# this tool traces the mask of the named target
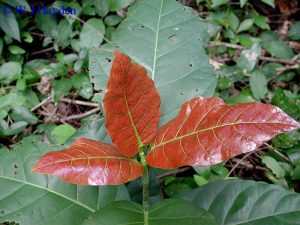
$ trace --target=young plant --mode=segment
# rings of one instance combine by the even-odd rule
[[[55,175],[68,182],[83,185],[116,185],[128,182],[142,176],[143,190],[144,223],[148,225],[148,189],[149,183],[148,166],[166,169],[173,169],[183,166],[204,166],[216,164],[229,159],[237,155],[255,150],[265,142],[282,132],[288,132],[300,127],[300,125],[277,107],[256,102],[227,106],[221,98],[208,98],[196,97],[183,104],[178,116],[157,130],[160,117],[160,97],[153,82],[147,75],[145,68],[132,62],[128,56],[115,51],[113,63],[103,103],[106,119],[106,129],[112,140],[113,145],[83,138],[78,139],[67,149],[47,153],[36,163],[32,171],[38,173],[43,173]]]

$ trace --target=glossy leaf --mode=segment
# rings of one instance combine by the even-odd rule
[[[143,173],[142,165],[134,159],[124,157],[120,155],[114,146],[85,138],[81,138],[72,143],[71,148],[54,152],[50,152],[40,158],[32,170],[33,172],[51,174],[71,183],[83,185],[115,185],[124,183],[137,178]]]
[[[142,146],[149,144],[156,134],[160,117],[160,113],[159,109],[160,105],[160,98],[152,80],[148,77],[145,69],[140,65],[132,63],[129,57],[116,51],[115,50],[113,63],[110,75],[103,102],[103,106],[106,116],[106,128],[114,144],[118,149],[122,155],[133,157],[139,150]]]
[[[192,98],[200,95],[205,97],[209,97],[213,95],[216,85],[216,79],[211,75],[214,73],[213,68],[209,63],[204,47],[205,40],[208,38],[207,25],[204,21],[200,19],[193,9],[186,7],[175,1],[163,0],[140,0],[128,9],[127,17],[121,22],[113,36],[113,42],[126,54],[131,57],[134,61],[147,69],[149,75],[154,82],[161,96],[161,123],[166,122],[175,117],[183,103]],[[96,89],[104,90],[106,85],[111,64],[112,54],[110,44],[106,44],[99,49],[92,50],[90,54],[90,76]]]
[[[226,106],[223,100],[219,98],[205,98],[197,97],[184,104],[178,116],[161,128],[153,142],[151,150],[147,156],[148,164],[155,167],[164,168],[175,168],[186,165],[198,166],[202,166],[215,164],[233,157],[239,154],[255,150],[262,144],[278,134],[283,132],[287,132],[300,127],[300,124],[293,120],[280,109],[274,106],[255,102],[251,103],[238,104],[231,106]]]
[[[115,202],[91,215],[82,225],[105,225],[109,224],[116,225],[142,225],[146,224],[151,225],[180,225],[184,224],[201,225],[217,225],[215,219],[206,211],[200,208],[199,208],[187,201],[182,200],[178,199],[169,199],[158,203],[153,206],[149,209],[147,222],[145,221],[144,214],[142,206],[136,203],[132,202],[123,201]]]
[[[299,225],[300,223],[299,217],[300,211],[300,194],[285,189],[279,186],[252,181],[240,180],[225,180],[213,182],[198,188],[193,191],[186,196],[185,199],[189,200],[198,206],[207,210],[214,215],[220,225]]]
[[[67,183],[53,176],[44,175],[31,173],[31,169],[34,164],[41,156],[47,152],[55,150],[55,148],[43,143],[40,137],[35,136],[26,137],[19,143],[15,145],[12,151],[9,151],[0,149],[0,225],[5,221],[14,221],[19,224],[25,225],[34,224],[52,225],[56,224],[73,225],[79,225],[92,213],[116,200],[129,200],[129,195],[124,185],[118,186],[78,186]]]

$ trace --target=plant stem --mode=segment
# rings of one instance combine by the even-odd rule
[[[148,218],[149,200],[149,172],[147,163],[145,157],[143,149],[141,149],[141,151],[139,153],[144,170],[144,172],[142,176],[142,180],[143,196],[143,200],[144,218],[144,224],[147,225],[148,225]]]

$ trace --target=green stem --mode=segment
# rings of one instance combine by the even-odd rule
[[[147,225],[148,225],[148,218],[149,200],[149,172],[147,163],[145,157],[143,149],[141,149],[141,150],[139,153],[144,170],[144,172],[142,176],[143,197],[143,201],[144,217],[144,224]]]

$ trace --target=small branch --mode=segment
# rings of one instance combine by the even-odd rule
[[[259,166],[255,166],[251,164],[241,160],[234,158],[230,160],[239,164],[236,166],[235,165],[235,169],[238,165],[241,165],[249,169],[253,169],[265,171],[269,171],[267,168]]]
[[[298,69],[300,66],[300,64],[295,64],[293,65],[289,65],[282,67],[276,69],[276,73],[271,77],[267,80],[269,81],[273,80],[275,78],[285,72],[291,70]]]
[[[243,161],[244,160],[252,154],[252,152],[251,152],[247,154],[246,154],[242,157],[243,158],[239,160],[231,169],[227,175],[226,178],[228,178],[237,167],[240,163],[241,165]]]
[[[282,59],[272,57],[260,56],[259,58],[264,61],[274,62],[278,62],[279,63],[291,65],[300,64],[300,61],[296,60],[292,60]]]
[[[277,62],[279,63],[291,65],[300,64],[300,61],[295,58],[291,60],[285,59],[281,59],[272,57],[260,56],[260,60],[271,62]],[[240,50],[244,50],[245,48],[242,46],[234,44],[232,44],[224,42],[210,42],[210,44],[206,47],[213,47],[222,46],[226,47]]]
[[[63,122],[66,121],[71,120],[80,119],[84,118],[88,116],[96,113],[100,111],[100,107],[96,107],[98,108],[95,108],[89,111],[83,112],[85,113],[70,116],[63,118],[62,118],[59,120]]]
[[[52,96],[49,96],[46,98],[41,102],[32,108],[31,111],[32,112],[39,108],[48,102],[52,100]]]
[[[273,151],[287,162],[290,162],[289,158],[287,157],[277,149],[271,145],[267,143],[263,144],[266,146],[267,146],[267,147],[272,149]]]
[[[159,179],[161,179],[165,177],[174,175],[185,172],[186,171],[190,170],[191,167],[183,167],[185,168],[181,168],[177,170],[164,173],[161,174],[156,177]]]
[[[244,47],[236,44],[234,44],[223,42],[210,42],[208,46],[207,44],[207,47],[217,47],[221,46],[235,49],[244,50]]]
[[[74,104],[86,106],[93,107],[99,107],[99,104],[97,103],[83,101],[79,100],[75,100],[66,98],[60,98],[60,101],[65,102],[70,104]]]
[[[45,49],[31,53],[31,55],[35,55],[43,53],[54,50],[54,47],[50,47],[50,48]]]

